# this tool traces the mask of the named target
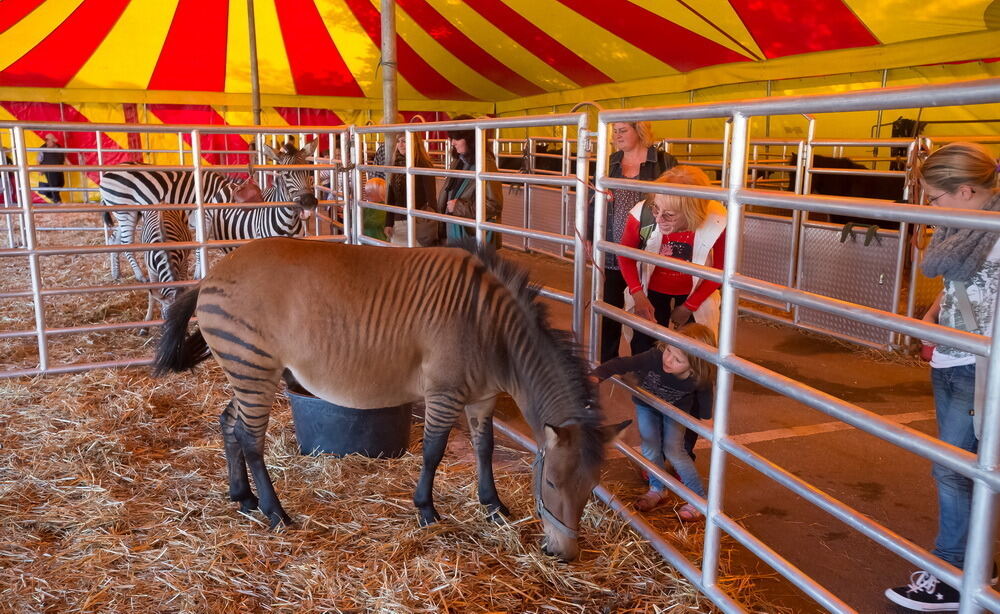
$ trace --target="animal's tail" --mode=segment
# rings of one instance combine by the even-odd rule
[[[200,331],[196,330],[191,335],[187,334],[188,324],[196,309],[200,286],[195,286],[181,294],[171,306],[164,324],[157,349],[153,367],[153,376],[161,376],[171,371],[178,372],[190,369],[210,356],[210,351]]]

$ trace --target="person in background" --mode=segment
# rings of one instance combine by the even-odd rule
[[[608,177],[652,181],[678,163],[672,156],[657,149],[652,145],[653,139],[650,122],[622,122],[612,124],[612,139],[617,151],[609,157]],[[628,214],[637,203],[643,200],[644,196],[640,191],[621,189],[611,189],[608,198],[605,231],[605,241],[619,243],[624,230]],[[622,276],[617,256],[607,253],[603,267],[604,282],[602,301],[620,308],[624,307],[626,286]],[[610,318],[602,317],[600,353],[600,361],[606,361],[618,355],[622,328],[620,323]],[[593,232],[594,225],[592,196],[588,228]]]
[[[40,188],[56,188],[51,191],[47,190],[43,192],[54,204],[58,204],[62,202],[60,189],[64,187],[65,183],[65,176],[63,172],[59,171],[44,171],[45,182],[38,183]],[[38,165],[61,165],[65,163],[65,153],[60,151],[44,151],[44,149],[56,149],[61,147],[57,141],[54,133],[48,133],[45,138],[45,143],[43,146],[43,151],[39,153]]]
[[[995,315],[1000,274],[1000,235],[988,231],[940,226],[936,229],[921,266],[926,277],[943,276],[943,291],[923,319],[943,326],[990,336]],[[929,205],[951,209],[998,212],[1000,208],[1000,191],[997,160],[980,145],[958,142],[942,146],[919,165],[917,173]],[[977,366],[976,356],[956,348],[939,346],[932,349],[930,365],[939,438],[944,442],[973,454],[977,454],[982,413],[980,403],[985,391],[986,364]],[[932,470],[938,496],[938,529],[932,554],[960,569],[964,568],[971,509],[973,480],[942,465],[934,464]],[[911,574],[909,585],[888,588],[884,593],[891,602],[916,611],[953,611],[959,608],[959,591],[927,571],[919,570]],[[998,573],[994,563],[993,578]]]
[[[437,199],[435,178],[431,176],[419,175],[414,177],[414,209],[437,212]],[[416,240],[418,245],[425,247],[437,245],[442,241],[442,226],[440,222],[414,217],[416,228]],[[406,175],[402,173],[390,173],[389,178],[386,204],[407,207]],[[385,230],[385,235],[395,243],[406,244],[406,218],[402,214],[388,213]],[[413,166],[423,168],[433,168],[434,166],[427,153],[421,134],[417,132],[412,132],[413,151]],[[406,140],[403,134],[397,135],[393,165],[398,166],[405,166]]]
[[[476,219],[476,183],[473,177],[461,178],[452,177],[448,179],[438,196],[438,211],[465,218]],[[476,170],[475,132],[473,129],[448,131],[448,137],[453,150],[453,163],[452,170]],[[502,215],[503,203],[502,183],[488,180],[485,184],[485,221],[499,223]],[[456,239],[475,235],[474,229],[454,224],[446,224],[447,239]],[[497,165],[492,153],[487,151],[484,166],[485,172],[498,172]],[[490,231],[486,233],[486,243],[492,243],[498,249],[501,245],[501,236]],[[460,115],[453,120],[466,120],[474,118],[467,115]]]
[[[683,411],[701,419],[711,418],[714,401],[713,392],[715,365],[710,362],[686,353],[681,349],[659,341],[655,346],[637,355],[612,359],[595,369],[594,375],[599,382],[615,374],[634,373],[640,378],[641,385],[653,394]],[[685,448],[684,433],[685,427],[636,397],[636,412],[643,456],[656,466],[666,470],[665,461],[669,462],[685,486],[701,497],[705,497],[705,488],[691,457]],[[634,503],[638,511],[649,511],[664,503],[669,496],[663,483],[649,474],[649,490]],[[680,327],[679,333],[714,347],[716,342],[714,333],[705,326],[693,323]],[[697,520],[701,515],[694,506],[685,503],[677,512],[682,521]]]
[[[385,231],[387,213],[382,210],[364,207],[362,214],[362,229],[364,235],[383,241],[387,241]],[[386,188],[385,179],[374,177],[366,181],[364,187],[364,200],[374,203],[385,204]]]

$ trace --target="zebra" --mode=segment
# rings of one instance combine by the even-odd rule
[[[211,210],[208,215],[206,239],[219,240],[247,240],[278,236],[294,237],[302,234],[304,227],[303,221],[309,219],[319,203],[314,194],[314,183],[312,170],[291,170],[275,173],[275,183],[262,191],[263,202],[292,202],[297,203],[289,206],[266,208],[234,208]],[[279,165],[307,165],[319,142],[313,139],[300,150],[288,143],[278,152],[265,145],[262,149],[264,155]],[[235,184],[227,187],[230,199]],[[223,248],[228,253],[233,247]]]
[[[153,210],[142,212],[140,231],[140,243],[147,244],[189,242],[193,239],[184,210]],[[144,261],[149,279],[161,283],[175,282],[188,278],[187,269],[188,250],[176,249],[149,249],[144,252]],[[166,318],[170,307],[179,292],[179,287],[151,288],[148,292],[148,304],[145,322],[152,319],[155,303],[159,303],[162,317]],[[140,331],[141,336],[147,333],[145,328]]]
[[[313,173],[307,170],[280,170],[275,172],[275,184],[262,192],[265,202],[296,202],[291,206],[261,209],[226,209],[205,211],[206,240],[242,240],[275,236],[295,236],[303,232],[302,220],[310,217],[318,202],[313,193]],[[123,169],[105,172],[100,185],[102,202],[110,206],[194,203],[196,199],[193,173],[181,171],[152,171],[139,169]],[[233,203],[233,194],[240,184],[219,173],[208,172],[201,174],[206,203]],[[287,143],[280,154],[265,144],[260,151],[277,164],[308,164],[319,142],[314,139],[299,150]],[[109,244],[132,244],[142,211],[114,211],[116,225],[110,234]],[[138,281],[146,281],[132,251],[124,253]],[[111,273],[113,280],[121,277],[116,255],[111,261]],[[110,219],[105,214],[105,223],[110,225]],[[196,267],[200,269],[200,261],[196,257]],[[182,212],[187,221],[188,212]]]

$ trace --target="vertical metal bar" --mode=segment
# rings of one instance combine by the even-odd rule
[[[731,147],[730,143],[732,131],[732,126],[730,121],[727,121],[724,125],[723,152],[722,161],[722,165],[720,173],[720,181],[721,187],[728,187],[728,183],[730,152]]]
[[[360,180],[360,171],[355,167],[346,174],[339,172],[341,185],[343,190],[342,212],[343,234],[347,237],[349,243],[352,230],[351,225],[352,219],[350,205],[354,195],[355,182]],[[352,128],[348,128],[341,136],[341,163],[346,169],[349,164],[356,164],[357,158],[354,152],[357,150],[356,143],[354,149],[350,146],[352,142]]]
[[[407,231],[407,246],[412,247],[417,247],[416,236],[416,228],[417,218],[413,217],[412,212],[415,208],[415,185],[416,179],[414,175],[407,173],[405,180],[406,190],[406,201],[407,213],[406,217]],[[405,134],[406,143],[405,160],[406,169],[411,169],[414,164],[414,135],[413,131],[407,130]]]
[[[482,225],[486,218],[485,212],[486,194],[486,184],[481,175],[485,169],[485,163],[487,151],[486,144],[486,136],[485,131],[482,127],[477,125],[475,128],[475,175],[476,197],[475,207],[476,231],[476,241],[481,244],[484,243],[484,233]]]
[[[102,167],[102,169],[99,173],[99,183],[103,183],[103,150],[101,142],[101,131],[95,131],[96,152],[98,165]],[[105,223],[103,227],[104,240],[106,245],[110,243],[110,238],[111,234],[110,227]],[[109,261],[113,261],[118,258],[118,253],[108,253]],[[84,172],[84,185],[86,185],[86,175]]]
[[[25,247],[28,252],[29,270],[32,287],[32,299],[35,317],[35,328],[37,337],[39,356],[39,369],[43,371],[47,370],[49,366],[44,310],[41,292],[42,285],[39,256],[35,251],[37,247],[37,238],[33,219],[34,209],[32,201],[27,167],[28,163],[27,152],[23,127],[16,125],[13,129],[13,145],[18,166],[19,183],[22,214],[22,226],[25,243]]]
[[[964,571],[961,588],[962,596],[959,614],[971,614],[984,611],[971,597],[989,586],[994,545],[997,537],[996,516],[1000,496],[981,481],[974,480],[969,530],[967,538]],[[988,361],[986,390],[977,460],[980,468],[989,471],[996,471],[1000,466],[1000,377],[995,377],[1000,371],[1000,319],[998,315],[999,301],[994,307],[990,354]]]
[[[178,164],[182,166],[185,164],[183,133],[179,132],[177,133],[178,143]]]
[[[569,194],[569,190],[568,186],[560,186],[560,215],[559,232],[562,236],[567,234],[567,217]],[[570,157],[568,135],[568,124],[562,127],[562,156],[560,160],[561,164],[561,174],[565,176],[569,175],[570,163]],[[565,257],[567,245],[559,245],[560,256]]]
[[[873,138],[880,138],[884,110],[880,108],[877,111],[875,128]],[[887,87],[888,69],[882,69],[881,89]],[[876,159],[873,163],[873,169],[877,169],[878,161],[877,159],[879,150],[877,145],[873,147],[872,154]]]
[[[738,291],[730,285],[732,277],[739,269],[742,241],[742,204],[736,199],[736,192],[743,188],[747,152],[748,118],[738,113],[732,117],[732,142],[729,171],[729,191],[723,276],[718,351],[719,358],[724,359],[734,354],[735,346],[736,320],[738,312]],[[702,571],[703,585],[715,586],[717,579],[718,561],[721,539],[721,528],[713,517],[721,513],[721,505],[724,497],[726,453],[717,442],[728,436],[730,403],[733,389],[733,375],[731,371],[720,366],[717,372],[716,389],[716,398],[713,410],[714,417],[713,444],[711,454]]]
[[[354,188],[350,205],[350,231],[348,237],[349,242],[353,244],[361,244],[361,237],[363,234],[363,214],[360,202],[364,196],[361,173],[355,168],[352,179]],[[361,142],[357,133],[355,132],[355,145],[352,154],[356,166],[360,162],[361,150]]]
[[[587,181],[588,165],[586,148],[588,136],[588,117],[585,112],[580,114],[577,123],[576,172],[573,270],[573,281],[572,329],[578,344],[582,345],[584,341],[584,311],[586,302],[584,295],[587,256],[584,239],[587,235]]]
[[[200,133],[198,129],[191,130],[192,158],[196,208],[194,212],[195,218],[195,239],[201,245],[197,248],[199,264],[195,273],[195,278],[202,279],[207,272],[208,264],[207,249],[204,244],[206,235],[205,229],[206,217],[204,206],[203,183],[200,140]]]
[[[591,305],[595,304],[603,299],[603,278],[604,258],[597,243],[605,238],[606,227],[607,195],[599,186],[600,179],[604,178],[607,172],[608,158],[608,123],[598,115],[598,125],[596,161],[594,180],[595,190],[594,213],[594,227],[592,231],[592,258],[593,264]],[[599,351],[601,330],[600,325],[600,315],[592,309],[589,326],[590,333],[588,357],[592,363],[597,363],[600,359]]]

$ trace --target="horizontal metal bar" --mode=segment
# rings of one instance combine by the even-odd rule
[[[1000,472],[982,469],[976,463],[975,455],[946,444],[939,440],[914,429],[898,424],[868,410],[796,381],[737,356],[728,356],[719,366],[727,369],[738,375],[815,409],[903,449],[914,453],[972,479],[980,480],[995,491],[1000,492]]]
[[[67,374],[106,368],[125,368],[152,365],[152,359],[141,359],[125,360],[89,363],[76,363],[51,367],[44,369],[28,369],[0,371],[0,379],[11,378],[30,377],[42,375]]]
[[[904,178],[908,174],[904,171],[897,171],[887,170],[883,171],[875,170],[847,169],[839,169],[823,167],[813,167],[807,171],[812,174],[850,176],[875,177],[897,177]]]
[[[574,294],[545,286],[539,289],[539,295],[545,298],[557,301],[566,304],[572,304]]]
[[[455,121],[430,122],[422,124],[391,124],[364,126],[355,126],[355,132],[359,134],[440,131],[465,130],[472,130],[476,128],[491,129],[501,129],[531,127],[564,126],[575,127],[583,113],[564,113],[543,115],[525,116],[510,118],[500,118],[478,119]]]
[[[75,122],[26,122],[0,121],[0,130],[22,127],[26,130],[54,130],[62,132],[84,132],[91,133],[98,132],[186,134],[196,130],[203,134],[275,134],[279,135],[296,134],[339,134],[348,132],[347,126],[295,126],[295,130],[289,130],[288,127],[196,125],[169,125],[95,123]]]
[[[654,108],[641,108],[601,111],[598,115],[599,121],[603,123],[689,119],[726,118],[736,115],[755,116],[831,113],[855,111],[902,109],[925,107],[956,106],[991,103],[1000,101],[1000,78],[990,78],[963,82],[886,88],[857,92],[740,100],[734,101],[688,104]]]
[[[856,611],[802,571],[728,516],[721,515],[712,519],[719,527],[814,600],[829,611],[848,614],[856,614]]]
[[[960,585],[959,577],[954,566],[941,566],[935,557],[927,550],[886,528],[811,484],[749,449],[727,438],[713,445],[719,445],[735,458],[743,462],[840,521],[919,568],[927,569],[934,568],[932,573],[954,586]]]
[[[990,339],[984,336],[909,318],[905,316],[812,293],[760,280],[737,273],[732,278],[732,285],[737,288],[766,296],[770,298],[840,316],[859,322],[952,347],[982,356],[988,356],[990,351]]]
[[[977,210],[948,209],[919,205],[914,205],[875,199],[861,199],[821,195],[796,195],[790,192],[744,188],[736,191],[736,199],[744,205],[757,205],[839,215],[958,228],[970,228],[1000,232],[1000,213]]]
[[[647,251],[625,246],[617,243],[602,240],[597,242],[598,248],[604,253],[624,256],[631,259],[691,275],[698,278],[717,283],[722,283],[722,270],[670,257],[657,254]]]
[[[810,146],[815,147],[864,147],[881,146],[906,147],[914,142],[914,138],[893,138],[858,139],[818,139],[810,141]]]

